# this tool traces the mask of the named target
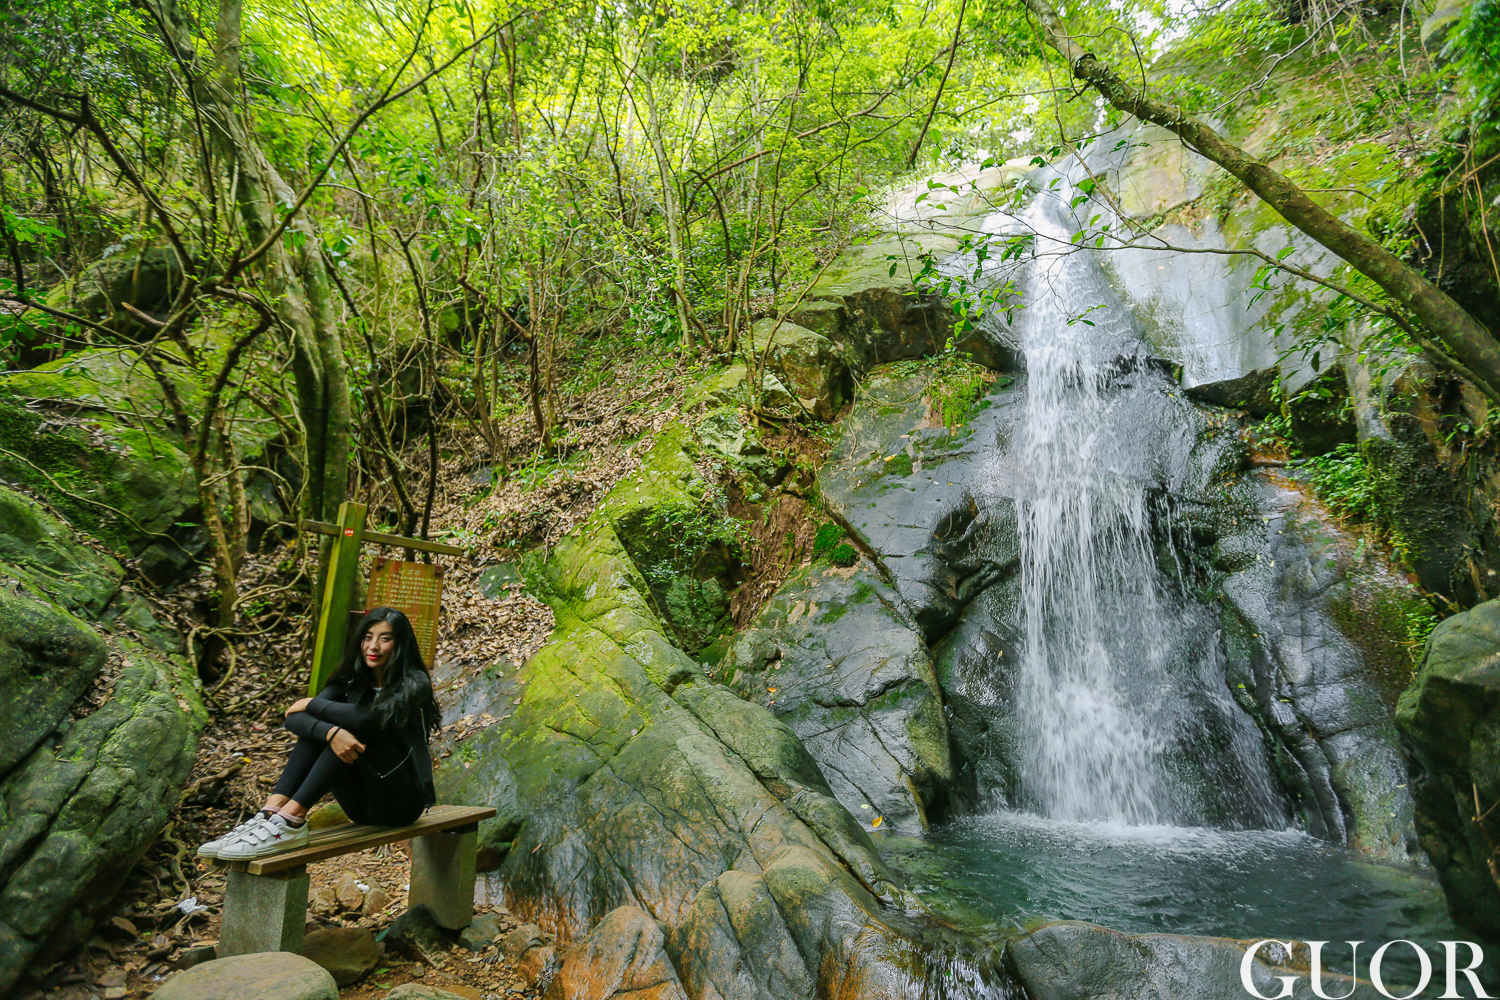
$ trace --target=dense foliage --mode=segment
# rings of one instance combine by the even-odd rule
[[[284,493],[288,508],[323,518],[348,494],[370,500],[383,527],[427,533],[441,455],[461,447],[508,478],[514,465],[559,467],[569,449],[569,401],[621,352],[680,356],[688,365],[738,356],[750,321],[799,296],[845,246],[869,230],[891,184],[960,164],[1053,157],[1088,144],[1122,119],[1047,58],[1034,18],[1012,0],[778,0],[525,6],[508,0],[413,0],[283,5],[256,0],[41,0],[0,10],[0,349],[8,368],[33,368],[103,346],[131,348],[162,384],[169,423],[190,451],[223,602],[219,624],[232,623],[246,529],[242,474],[251,462]],[[1424,58],[1405,8],[1252,0],[1201,8],[1138,0],[1068,6],[1069,29],[1101,56],[1188,111],[1251,129],[1271,112],[1296,119],[1270,130],[1265,149],[1322,198],[1357,213],[1391,249],[1416,252],[1406,207],[1447,186],[1483,195],[1482,142],[1494,113],[1495,4],[1480,0],[1452,36],[1449,62]],[[1399,331],[1349,315],[1295,340],[1308,355],[1406,346]],[[961,303],[960,328],[1017,304],[1011,294],[943,278]],[[282,428],[266,457],[238,454],[234,426],[254,418]],[[983,382],[960,365],[944,399],[942,420],[959,422]],[[1025,239],[991,248],[996,256],[1026,251]],[[1222,213],[1243,193],[1224,184]]]

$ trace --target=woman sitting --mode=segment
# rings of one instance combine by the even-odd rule
[[[409,620],[401,611],[383,606],[368,613],[360,623],[340,670],[316,698],[298,700],[288,710],[284,726],[299,736],[274,790],[258,813],[222,837],[201,846],[197,854],[226,861],[249,860],[305,846],[309,838],[306,812],[330,791],[354,823],[396,826],[413,823],[435,800],[428,735],[440,725],[440,711]]]

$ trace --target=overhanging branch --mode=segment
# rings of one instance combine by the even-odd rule
[[[1188,114],[1183,108],[1158,102],[1128,82],[1073,39],[1048,0],[1021,0],[1026,8],[1037,18],[1047,41],[1067,62],[1074,77],[1098,92],[1115,108],[1174,133],[1194,150],[1235,176],[1290,223],[1371,280],[1396,302],[1419,330],[1417,341],[1441,344],[1444,354],[1451,356],[1489,399],[1500,404],[1500,345],[1489,330],[1428,279],[1369,236],[1357,230],[1329,212],[1284,175],[1231,142],[1206,123]]]

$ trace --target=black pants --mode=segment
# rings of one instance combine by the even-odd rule
[[[287,763],[273,791],[309,808],[330,792],[354,823],[393,826],[405,825],[415,821],[426,807],[419,791],[397,776],[407,772],[393,748],[377,741],[369,744],[356,762],[350,764],[340,760],[330,745],[308,737],[300,737],[290,753]]]

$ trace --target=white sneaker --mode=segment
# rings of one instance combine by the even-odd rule
[[[196,854],[201,857],[216,858],[220,856],[219,852],[233,842],[254,823],[263,818],[258,811],[251,818],[241,823],[228,832],[217,839],[205,843],[198,848]]]
[[[305,822],[299,827],[291,827],[278,815],[268,819],[257,816],[256,821],[238,836],[236,840],[220,849],[218,856],[219,860],[228,861],[251,860],[307,846],[310,839],[310,826]]]

